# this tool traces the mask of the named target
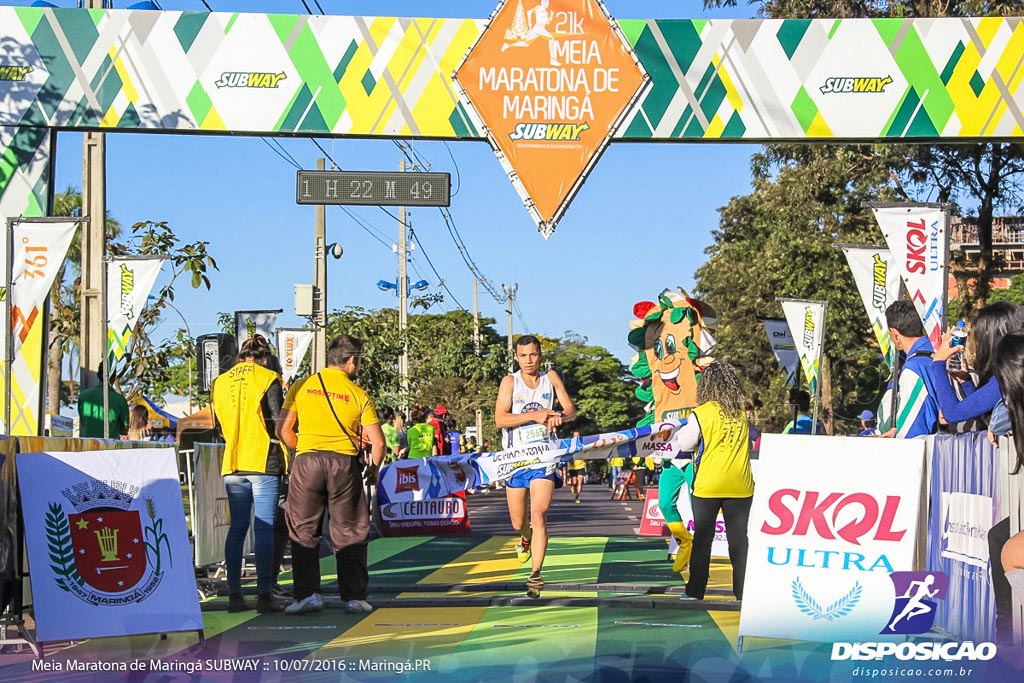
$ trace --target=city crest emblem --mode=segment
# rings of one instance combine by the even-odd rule
[[[49,503],[46,519],[46,530],[51,569],[58,587],[89,603],[99,605],[120,605],[142,602],[155,591],[161,582],[166,565],[171,560],[169,541],[163,531],[163,521],[157,517],[154,501],[147,497],[143,501],[148,522],[144,526],[143,511],[130,508],[140,489],[122,482],[109,482],[92,480],[60,491],[77,512],[67,512],[60,502]]]

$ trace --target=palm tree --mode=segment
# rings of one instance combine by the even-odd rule
[[[60,408],[61,366],[64,355],[77,348],[80,336],[80,312],[79,295],[82,251],[80,233],[76,233],[68,251],[67,257],[61,266],[51,288],[50,297],[50,317],[47,380],[47,411],[57,414]],[[69,185],[64,191],[55,194],[51,216],[82,216],[82,199],[80,191]],[[105,233],[108,242],[120,236],[122,231],[119,222],[107,212]]]

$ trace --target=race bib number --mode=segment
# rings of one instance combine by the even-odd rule
[[[523,444],[546,440],[548,436],[548,431],[543,424],[531,423],[533,424],[524,425],[517,428],[518,436],[518,442]]]

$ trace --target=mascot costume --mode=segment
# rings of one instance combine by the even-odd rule
[[[696,397],[701,368],[712,360],[708,355],[716,342],[708,329],[715,325],[714,311],[706,304],[689,296],[681,289],[675,291],[666,289],[658,297],[657,302],[638,302],[633,309],[634,316],[628,338],[630,345],[639,352],[631,364],[631,372],[641,383],[634,394],[647,405],[645,415],[638,427],[667,420],[683,420],[696,405]],[[681,573],[689,563],[693,537],[684,524],[676,506],[684,484],[692,491],[693,473],[692,461],[681,468],[666,458],[659,483],[659,506],[669,531],[679,544],[673,566],[673,573]]]

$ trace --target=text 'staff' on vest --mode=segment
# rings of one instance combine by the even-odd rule
[[[455,73],[465,105],[479,117],[500,160],[545,237],[549,236],[588,172],[595,163],[631,104],[649,80],[621,31],[596,0],[505,0]]]

